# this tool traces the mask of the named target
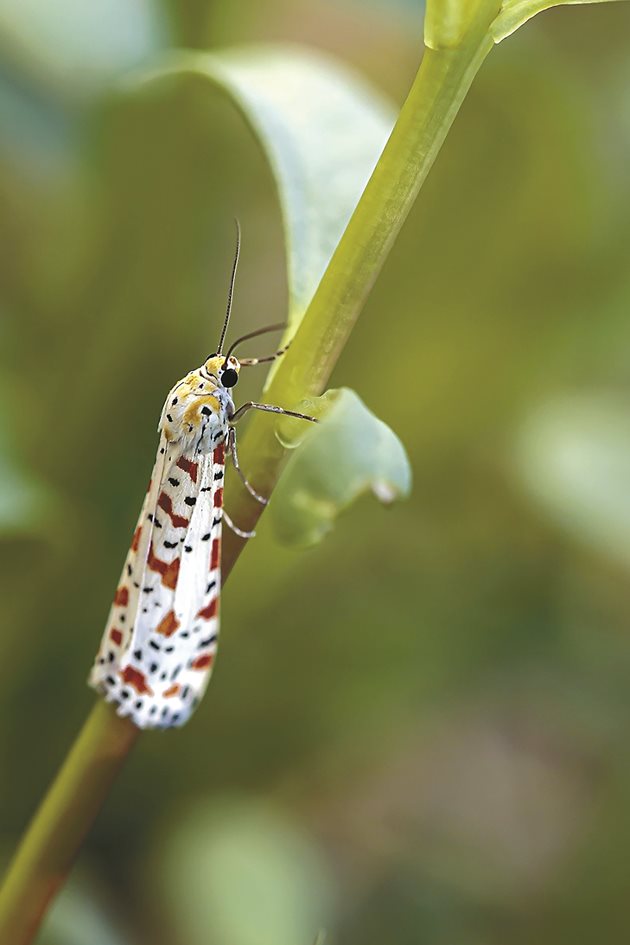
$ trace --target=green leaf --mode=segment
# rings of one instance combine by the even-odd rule
[[[212,805],[202,804],[188,814],[167,840],[162,859],[164,901],[178,931],[178,941],[184,945],[295,945],[311,945],[321,921],[331,919],[332,893],[327,866],[319,850],[309,836],[282,811],[245,799],[227,798]]]
[[[80,879],[73,879],[56,900],[45,920],[40,934],[37,940],[40,945],[84,945],[88,942],[92,945],[129,945],[129,940],[118,927],[90,883]]]
[[[2,48],[11,50],[21,69],[25,69],[38,80],[45,76],[47,94],[51,85],[78,99],[102,86],[122,70],[132,68],[167,45],[166,17],[161,13],[159,5],[142,0],[92,0],[88,3],[77,3],[72,0],[57,0],[53,5],[37,0],[4,0],[0,7],[0,41]]]
[[[194,76],[208,81],[210,85],[229,96],[252,130],[270,165],[276,184],[285,228],[289,293],[288,336],[293,335],[356,205],[390,133],[396,110],[362,78],[329,56],[296,46],[255,46],[216,52],[179,51],[158,62],[157,66],[132,78],[134,83],[151,83],[169,76]]]
[[[495,43],[499,43],[514,32],[526,22],[538,13],[556,6],[598,2],[611,2],[611,0],[507,0],[503,4],[499,14],[492,24],[491,32]]]
[[[52,520],[55,504],[52,494],[46,486],[28,473],[9,453],[6,444],[2,444],[0,435],[0,481],[2,485],[0,492],[0,540],[12,539],[18,536],[38,535],[47,530]]]
[[[302,446],[290,459],[276,488],[270,508],[270,514],[277,536],[287,544],[304,547],[316,544],[331,530],[339,513],[365,492],[370,491],[384,503],[407,497],[411,488],[411,469],[407,455],[400,441],[388,426],[371,413],[355,392],[348,389],[328,392],[313,403],[302,405],[323,417],[319,425],[305,432],[305,422],[284,418],[278,424],[278,435],[284,446],[294,447],[304,438]]]
[[[519,479],[526,489],[552,519],[582,542],[630,566],[630,412],[627,400],[608,395],[573,397],[550,402],[530,417],[521,434],[517,452]]]

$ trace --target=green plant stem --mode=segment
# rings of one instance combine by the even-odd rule
[[[426,50],[421,67],[386,147],[306,313],[287,356],[283,359],[266,393],[266,401],[289,407],[304,397],[321,394],[373,284],[439,150],[478,69],[493,45],[488,32],[489,22],[481,22],[468,32],[465,42],[453,49]],[[118,718],[106,703],[98,702],[25,835],[0,892],[0,944],[25,945],[31,942],[52,897],[62,884],[82,842],[139,732],[130,723]],[[250,479],[263,494],[270,494],[279,475],[285,452],[276,436],[273,420],[267,415],[254,415],[241,452]],[[231,511],[241,527],[253,527],[262,509],[231,476]],[[228,575],[245,543],[228,530],[223,547],[223,580]]]
[[[367,297],[434,161],[476,73],[493,45],[486,20],[468,35],[465,43],[453,49],[425,50],[421,66],[389,140],[312,300],[289,351],[282,360],[265,394],[265,401],[287,407],[295,406],[301,398],[321,395]],[[264,495],[270,495],[279,476],[286,453],[275,434],[275,424],[268,415],[255,413],[242,443],[241,463],[253,485]],[[251,498],[234,475],[230,478],[231,513],[242,528],[253,529],[263,508]],[[224,539],[222,563],[224,576],[228,574],[246,543],[229,531]]]
[[[139,734],[139,730],[129,721],[119,718],[108,704],[99,699],[85,723],[63,765],[31,822],[5,877],[0,893],[0,944],[5,945],[28,945],[33,939],[49,903],[63,884],[85,837],[109,792],[110,788]]]

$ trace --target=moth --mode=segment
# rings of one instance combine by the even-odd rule
[[[225,463],[227,453],[250,495],[264,505],[267,500],[253,489],[240,468],[236,445],[236,423],[251,409],[284,414],[317,423],[316,418],[268,404],[248,402],[236,409],[232,396],[241,368],[274,360],[285,352],[287,346],[267,357],[239,359],[232,354],[242,342],[283,326],[274,325],[245,334],[222,353],[231,313],[236,272],[240,253],[240,228],[237,221],[236,250],[230,279],[227,308],[217,349],[201,366],[176,383],[167,396],[158,425],[159,445],[149,485],[88,684],[140,728],[165,728],[183,725],[197,706],[207,686],[217,651],[221,581],[221,538],[223,521],[243,538],[252,537],[232,523],[223,506]]]

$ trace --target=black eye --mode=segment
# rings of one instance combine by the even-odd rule
[[[238,375],[237,371],[231,368],[228,368],[221,372],[221,381],[222,385],[226,388],[231,388],[235,386],[238,380]]]

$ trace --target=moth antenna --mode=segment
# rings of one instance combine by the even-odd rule
[[[236,228],[236,246],[229,287],[227,303],[226,313],[216,354],[221,354],[231,314],[232,304],[236,273],[240,254],[241,232],[239,220],[236,217],[234,220]]]
[[[285,328],[287,323],[278,323],[264,327],[243,335],[232,343],[225,357],[228,358],[238,345],[239,345],[243,342],[267,333]]]

